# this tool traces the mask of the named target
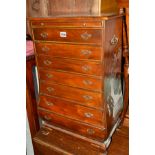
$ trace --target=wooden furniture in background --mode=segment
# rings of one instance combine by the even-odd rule
[[[27,0],[27,17],[43,17],[57,15],[69,15],[71,14],[82,15],[86,14],[90,16],[91,15],[100,14],[109,15],[116,14],[118,11],[118,7],[116,0],[60,0]]]
[[[128,126],[129,126],[129,70],[128,72],[129,68],[129,0],[118,0],[118,4],[121,12],[125,14],[123,22],[124,26],[123,27],[123,50],[124,48],[123,53],[123,67],[124,83],[125,83],[124,88],[124,110],[122,114],[123,121],[121,122],[123,123]]]
[[[32,70],[33,66],[35,66],[36,65],[35,60],[35,59],[34,55],[31,55],[26,57],[26,105],[27,115],[29,123],[31,135],[32,139],[33,138],[39,130],[40,126],[39,128],[39,120],[37,112],[37,104],[35,94],[33,78]]]

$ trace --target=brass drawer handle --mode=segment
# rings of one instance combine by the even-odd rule
[[[44,118],[45,120],[50,121],[51,119],[51,117],[45,115]]]
[[[43,47],[42,48],[43,53],[44,52],[48,52],[49,50],[49,48],[45,46]]]
[[[117,45],[118,41],[119,41],[118,37],[117,37],[114,35],[110,42],[111,42],[111,45]]]
[[[91,67],[87,65],[83,66],[82,65],[82,70],[86,72],[87,72],[91,70]]]
[[[92,54],[92,51],[88,50],[81,50],[81,54],[87,56],[88,56]]]
[[[93,114],[91,113],[84,113],[85,117],[89,118],[93,117]]]
[[[44,130],[42,130],[41,133],[46,136],[49,135],[49,132]]]
[[[92,129],[87,129],[87,133],[91,135],[95,133],[96,132]]]
[[[81,37],[83,40],[87,40],[91,38],[92,36],[93,35],[86,32],[82,34],[81,33]]]
[[[55,105],[51,102],[46,101],[46,105],[51,106]]]
[[[50,92],[54,91],[54,88],[48,87],[46,88],[48,92]]]
[[[44,39],[46,39],[48,37],[48,33],[44,32],[43,32],[39,35]]]
[[[44,60],[44,64],[46,65],[50,65],[52,62],[48,60]]]
[[[93,98],[93,97],[88,95],[84,95],[83,98],[86,100],[92,100]]]
[[[83,80],[83,83],[86,85],[92,85],[94,83],[92,81],[88,80]]]
[[[46,25],[42,22],[39,24],[42,26]]]
[[[52,78],[54,76],[52,74],[48,74],[47,72],[46,77],[48,78]]]

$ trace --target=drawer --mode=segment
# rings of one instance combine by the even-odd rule
[[[58,148],[60,147],[56,147],[52,145],[51,145],[46,141],[38,139],[40,138],[35,137],[33,141],[33,147],[35,151],[35,155],[74,155],[64,150],[60,149]]]
[[[82,27],[80,28],[85,27],[83,28],[88,27],[94,27],[92,28],[97,27],[103,27],[102,21],[97,21],[95,22],[91,21],[87,22],[89,21],[85,21],[77,22],[78,21],[74,22],[67,22],[69,21],[65,22],[54,22],[50,21],[52,22],[46,21],[32,21],[31,24],[33,28],[38,27],[68,27],[66,28],[71,27],[71,28],[76,27]]]
[[[50,124],[57,126],[58,126],[65,129],[66,130],[72,131],[72,132],[80,134],[90,138],[101,140],[103,140],[105,138],[105,134],[106,130],[104,127],[100,128],[94,126],[88,125],[90,124],[81,123],[78,121],[76,121],[72,119],[70,119],[61,115],[59,115],[52,113],[46,111],[41,109],[38,109],[38,113],[39,115],[42,119]]]
[[[60,114],[72,119],[78,120],[87,123],[89,123],[100,126],[103,126],[104,122],[103,114],[103,110],[98,110],[82,106],[77,104],[73,102],[71,102],[57,98],[54,97],[40,96],[39,105],[39,107],[46,109],[52,112]]]
[[[97,60],[101,60],[102,47],[87,45],[79,45],[65,44],[47,43],[43,43],[39,42],[41,43],[35,43],[36,52],[39,54],[51,55],[49,56],[52,57],[57,57],[79,59],[84,59]]]
[[[54,28],[34,28],[33,31],[34,36],[34,40],[51,41],[65,42],[82,43],[88,43],[92,44],[101,45],[102,41],[102,30],[100,29],[74,29]]]
[[[85,61],[80,61],[65,59],[56,58],[52,58],[49,56],[42,55],[38,55],[37,57],[38,67],[42,67],[49,70],[60,70],[64,71],[75,72],[80,73],[93,75],[100,76],[102,75],[102,65],[101,63]]]
[[[60,97],[66,99],[72,100],[76,102],[78,102],[83,105],[92,107],[101,108],[103,107],[102,102],[102,93],[93,92],[80,89],[76,88],[74,88],[66,86],[54,84],[49,84],[44,82],[40,82],[40,94],[44,94],[52,96]]]
[[[43,126],[36,135],[33,139],[35,150],[39,150],[36,152],[42,153],[37,155],[53,155],[57,154],[66,155],[101,155],[98,153],[103,153],[105,149],[105,147],[103,144],[101,145],[91,142],[88,141],[78,137],[76,137],[70,134],[55,129],[50,126],[50,129],[49,127],[45,127]]]
[[[97,91],[102,92],[102,79],[98,77],[86,76],[81,75],[77,74],[70,73],[66,72],[56,71],[52,71],[41,69],[39,69],[39,79],[42,81],[46,81],[48,83],[55,83],[62,84],[70,86],[79,88],[88,89],[93,91]]]

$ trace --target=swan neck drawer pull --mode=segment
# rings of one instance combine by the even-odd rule
[[[91,113],[84,113],[85,117],[89,118],[93,117],[93,114]]]
[[[91,135],[95,133],[96,132],[92,129],[87,129],[87,133]]]
[[[81,54],[85,56],[88,56],[92,54],[92,51],[88,50],[81,50]]]
[[[49,132],[44,130],[42,130],[41,133],[46,136],[49,135]]]
[[[44,32],[43,32],[39,35],[44,39],[46,39],[48,37],[48,33]]]
[[[48,52],[49,50],[49,48],[45,46],[46,47],[42,47],[42,51],[44,52]]]
[[[92,81],[88,80],[83,80],[83,83],[86,85],[92,85],[94,83]]]
[[[54,76],[51,74],[46,74],[47,79],[48,78],[52,78]]]
[[[81,33],[81,37],[83,40],[87,40],[91,38],[92,36],[93,35],[86,32],[82,34]]]
[[[54,91],[54,88],[48,87],[46,88],[48,92],[50,92]]]
[[[88,71],[92,70],[91,69],[91,67],[86,65],[84,66],[82,66],[82,70],[87,72]]]
[[[51,119],[51,117],[45,115],[44,118],[45,120],[50,121]]]
[[[51,106],[55,105],[51,102],[46,101],[46,105]]]
[[[92,100],[93,98],[93,97],[88,95],[84,95],[83,98],[86,100]]]
[[[52,62],[48,60],[44,60],[44,64],[46,65],[50,65]]]

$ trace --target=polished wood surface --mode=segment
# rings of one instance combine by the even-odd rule
[[[108,16],[109,15],[116,14],[118,10],[118,4],[116,0],[76,0],[61,0],[61,4],[58,0],[40,0],[42,1],[36,0],[26,0],[27,8],[27,16],[37,17],[41,16],[44,17],[53,15],[56,16],[63,15],[67,15],[74,14],[79,15],[88,14],[86,15],[98,14],[103,13]]]
[[[77,17],[43,18],[37,18],[31,19],[33,38],[35,45],[35,51],[39,77],[39,100],[38,113],[39,115],[45,123],[59,127],[66,131],[74,133],[94,140],[100,142],[106,140],[114,127],[115,129],[115,124],[119,118],[122,111],[123,105],[121,97],[121,78],[122,56],[122,29],[123,24],[121,15],[106,18],[108,17],[99,16],[95,17]],[[72,50],[77,50],[82,47],[90,47],[98,52],[100,57],[96,60],[92,59],[82,59],[75,54]],[[95,19],[94,23],[98,22],[102,24],[98,27],[88,27],[80,28],[80,24],[74,25],[74,27],[68,27],[68,23],[60,28],[61,22],[64,24],[69,20],[70,23],[76,23],[84,21],[87,23],[91,22]],[[88,87],[84,85],[92,85],[91,77],[95,80],[101,80],[98,84],[100,90],[96,91],[96,87]],[[52,51],[52,47],[54,47],[55,55],[57,50],[60,51],[64,49],[64,53],[66,53],[65,57],[59,54],[54,56],[52,55],[54,52],[47,52]],[[83,77],[88,78],[80,88],[80,84]],[[113,86],[113,82],[117,82],[115,92],[111,91]],[[117,94],[120,100],[116,101],[113,97],[113,93]],[[46,23],[46,27],[44,24],[40,25],[40,24],[33,25],[33,22]],[[53,23],[58,23],[58,26],[49,26]],[[45,44],[46,46],[37,47],[38,45],[42,45]],[[68,49],[72,53],[68,55]],[[118,107],[114,105],[118,103]],[[55,81],[51,79],[54,77]],[[115,101],[117,103],[111,103]],[[61,108],[64,107],[64,110]],[[73,78],[73,80],[69,79]]]
[[[104,151],[104,143],[101,147],[100,145],[95,143],[92,141],[88,141],[84,139],[74,136],[69,135],[71,134],[65,133],[62,129],[61,131],[56,129],[51,126],[50,128],[48,127],[42,127],[40,131],[38,133],[33,140],[35,144],[35,148],[37,149],[39,155],[43,155],[45,151],[46,153],[46,155],[55,153],[56,151],[58,154],[69,155],[77,154],[80,155],[88,155],[86,154],[93,155],[101,155]],[[43,146],[45,147],[40,147]],[[58,138],[55,138],[56,137]]]
[[[82,45],[64,44],[46,43],[42,42],[44,43],[39,42],[41,43],[36,43],[36,47],[37,53],[38,54],[50,55],[52,57],[69,58],[73,59],[90,60],[100,60],[101,62],[101,54],[102,48],[100,47],[88,45]]]
[[[40,81],[46,81],[48,83],[54,83],[66,85],[71,86],[77,88],[82,88],[94,91],[102,92],[102,88],[101,84],[102,82],[102,78],[100,77],[84,75],[74,74],[68,72],[60,71],[55,71],[49,70],[39,69],[39,77]]]
[[[108,155],[129,155],[129,127],[123,126],[119,129],[117,129],[117,130],[114,134],[112,140],[112,142],[108,150]]]
[[[100,29],[77,29],[77,31],[74,31],[76,30],[71,28],[69,29],[61,28],[57,29],[53,28],[34,28],[33,30],[34,36],[34,40],[54,41],[63,42],[81,43],[84,44],[88,43],[89,44],[94,44],[101,45],[102,38],[101,31]]]
[[[34,139],[35,147],[39,153],[35,155],[41,155],[46,152],[46,155],[50,155],[53,154],[53,152],[59,153],[64,152],[61,154],[69,153],[66,155],[70,154],[74,154],[72,153],[75,152],[79,154],[81,154],[85,153],[85,155],[89,154],[93,154],[96,153],[96,155],[103,155],[104,149],[105,148],[101,148],[97,147],[97,144],[92,144],[94,143],[84,140],[85,139],[82,140],[78,138],[69,136],[69,135],[54,129],[48,128],[44,127],[46,128],[42,128],[40,132],[36,135]],[[129,128],[125,126],[123,126],[115,132],[112,139],[112,142],[109,148],[108,149],[108,155],[129,155],[129,140],[128,142],[129,136]],[[57,137],[57,139],[54,138]],[[87,152],[88,150],[89,152],[89,153]],[[56,147],[59,146],[61,147]]]
[[[37,104],[35,94],[33,78],[32,70],[33,66],[35,66],[36,65],[34,55],[30,55],[32,56],[27,56],[26,65],[26,106],[28,121],[29,121],[30,131],[32,138],[34,137],[39,130],[40,126],[39,125],[39,118],[37,112]]]
[[[102,127],[103,121],[103,114],[104,110],[99,110],[101,111],[94,109],[90,108],[79,105],[74,102],[71,102],[57,98],[44,96],[40,96],[39,107],[40,107],[53,112],[59,114],[66,116],[72,119],[79,120],[83,120],[83,122],[90,123],[96,125],[101,125]]]
[[[37,57],[38,63],[38,67],[43,68],[49,70],[47,69],[54,70],[65,71],[79,73],[87,74],[91,75],[100,76],[103,74],[102,71],[102,64],[100,62],[92,61],[83,61],[67,59],[57,58],[53,58],[49,56],[45,55],[38,55]]]
[[[50,111],[50,112],[44,109],[39,108],[38,111],[40,117],[49,124],[57,126],[69,131],[76,133],[80,135],[84,135],[85,136],[96,140],[101,141],[105,138],[106,138],[106,130],[104,126],[102,124],[102,127],[95,125],[94,126],[74,119],[69,118],[66,116],[62,116],[64,115],[54,113]]]
[[[77,102],[81,103],[81,105],[82,105],[99,108],[103,108],[102,95],[102,93],[95,92],[79,89],[66,86],[55,84],[50,84],[43,82],[41,82],[40,85],[40,94],[44,94],[52,96],[60,97],[64,99],[66,99]]]

